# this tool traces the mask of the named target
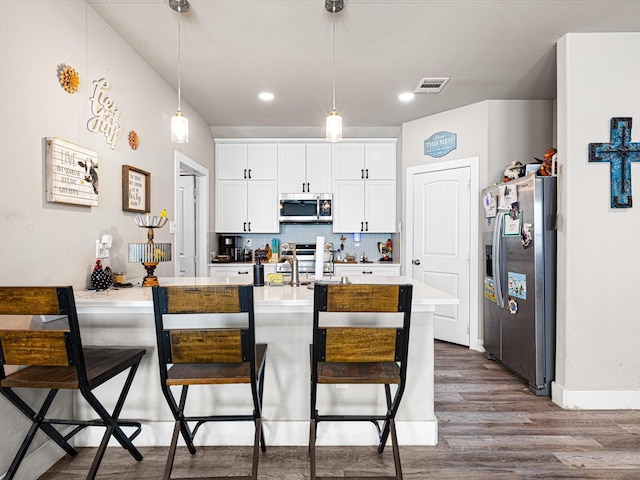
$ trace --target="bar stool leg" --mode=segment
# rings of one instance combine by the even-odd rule
[[[316,422],[313,418],[310,423],[310,433],[309,437],[310,455],[310,480],[316,480]]]
[[[399,448],[396,432],[395,424],[395,420],[393,418],[390,422],[390,431],[393,444],[392,449],[393,447],[393,453],[395,466],[396,476],[396,480],[403,480],[402,470],[401,466]]]

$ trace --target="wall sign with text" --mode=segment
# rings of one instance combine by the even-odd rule
[[[125,211],[141,213],[150,213],[150,194],[151,188],[150,177],[150,173],[128,165],[122,165],[122,209]]]
[[[441,158],[457,148],[457,134],[443,131],[434,134],[424,141],[424,155],[428,155],[435,158]]]
[[[45,155],[46,171],[46,201],[86,206],[98,206],[98,156],[96,152],[75,144],[53,137],[45,137],[46,147]]]

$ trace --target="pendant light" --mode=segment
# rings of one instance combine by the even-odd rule
[[[338,115],[335,103],[335,54],[336,50],[335,43],[335,15],[343,9],[344,5],[344,0],[325,0],[325,9],[331,13],[333,18],[333,24],[332,28],[333,32],[333,65],[332,88],[333,95],[332,98],[332,110],[330,114],[326,119],[326,140],[329,142],[338,142],[342,140],[342,117]]]
[[[188,119],[183,114],[181,110],[181,73],[180,69],[181,63],[181,15],[189,10],[189,4],[188,0],[170,0],[169,5],[172,9],[178,12],[178,98],[178,109],[176,113],[171,119],[171,141],[177,143],[187,143],[189,139],[188,124]]]

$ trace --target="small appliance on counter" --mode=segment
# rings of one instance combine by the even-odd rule
[[[218,250],[219,254],[215,260],[219,262],[234,262],[243,261],[243,254],[242,245],[243,241],[241,236],[233,235],[219,235],[218,242],[219,247]]]

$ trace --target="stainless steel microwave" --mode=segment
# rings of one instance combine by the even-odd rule
[[[323,194],[304,193],[300,194],[280,194],[279,199],[279,219],[280,223],[332,223],[332,194]]]

